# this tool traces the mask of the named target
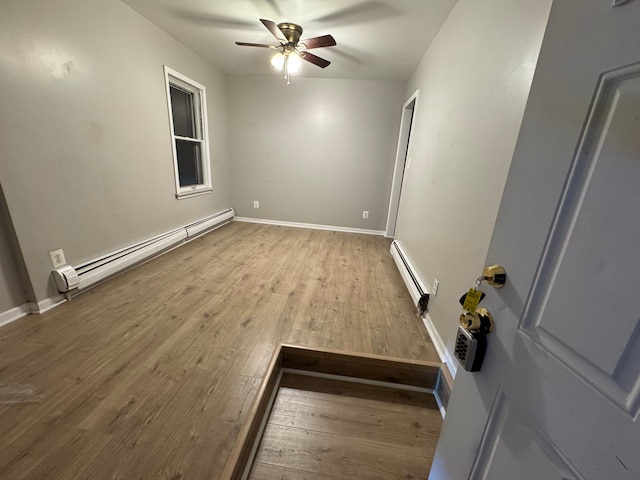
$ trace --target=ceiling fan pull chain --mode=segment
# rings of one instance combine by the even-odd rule
[[[288,64],[289,62],[289,55],[286,55],[285,57],[284,66],[285,77],[288,87],[290,84],[290,80]]]

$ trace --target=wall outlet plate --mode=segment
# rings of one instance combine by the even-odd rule
[[[364,219],[368,219],[369,217],[369,211],[363,211],[362,218]]]
[[[66,265],[66,261],[63,250],[59,249],[49,252],[50,257],[53,268],[57,268]]]
[[[431,294],[434,296],[438,295],[437,294],[438,289],[439,285],[439,281],[438,280],[434,278]]]
[[[259,207],[259,201],[253,201],[253,208],[258,209]]]

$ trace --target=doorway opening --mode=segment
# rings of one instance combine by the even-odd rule
[[[410,168],[409,149],[412,127],[419,94],[419,90],[416,90],[403,105],[401,122],[393,177],[387,221],[385,232],[385,236],[391,238],[395,237],[395,233],[403,183],[405,172]]]

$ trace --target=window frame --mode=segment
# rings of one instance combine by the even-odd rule
[[[173,159],[176,194],[177,199],[188,198],[213,192],[212,191],[210,149],[209,144],[207,111],[206,87],[164,64],[164,72],[171,140],[172,155]],[[171,100],[171,90],[172,86],[193,95],[194,134],[193,138],[176,135],[173,120],[173,112]],[[194,185],[181,186],[177,150],[177,141],[194,143],[200,145],[200,152],[199,159],[202,182]]]

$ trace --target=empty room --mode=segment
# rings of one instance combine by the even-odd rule
[[[640,479],[640,318],[636,302],[640,221],[640,104],[640,0],[0,0],[0,479],[492,479]]]

